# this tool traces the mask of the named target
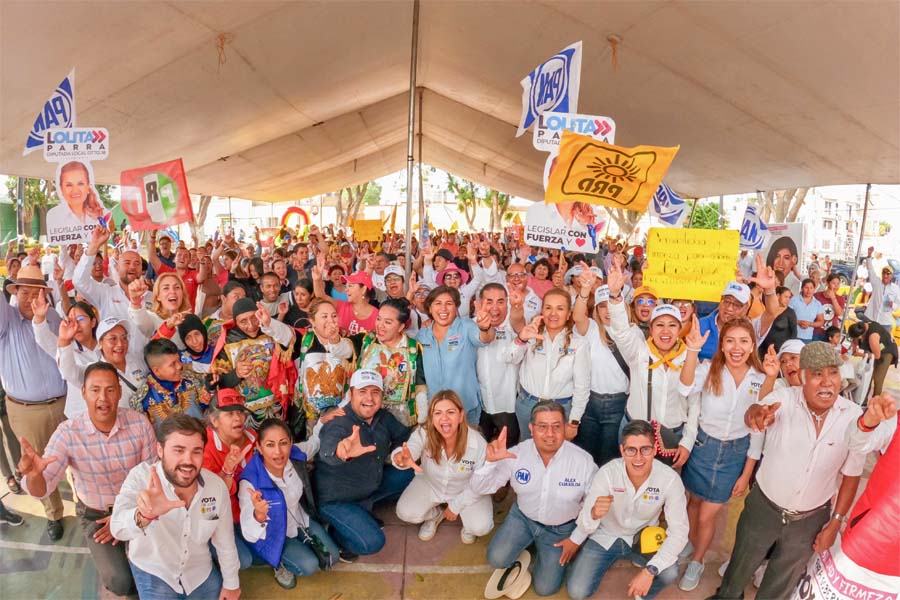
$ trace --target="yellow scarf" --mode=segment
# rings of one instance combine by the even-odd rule
[[[647,340],[648,347],[653,358],[654,356],[657,360],[649,365],[649,369],[652,370],[663,365],[673,370],[677,371],[681,370],[682,365],[676,365],[673,361],[684,352],[685,346],[681,339],[677,341],[675,346],[666,354],[662,354],[657,348],[651,338]]]

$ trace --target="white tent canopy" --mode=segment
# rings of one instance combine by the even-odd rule
[[[531,199],[541,199],[544,154],[532,149],[530,135],[514,138],[521,110],[520,79],[538,64],[575,40],[585,42],[579,113],[610,115],[617,122],[617,144],[682,145],[666,180],[678,192],[693,197],[802,186],[848,183],[900,183],[900,3],[893,0],[867,2],[705,1],[469,2],[422,0],[417,84],[423,89],[423,161],[488,186]],[[405,167],[412,2],[54,2],[1,0],[0,11],[0,173],[50,178],[54,172],[38,152],[21,157],[24,142],[39,108],[73,65],[79,126],[105,126],[111,134],[110,159],[93,164],[99,183],[117,183],[120,170],[183,157],[191,192],[283,202],[374,179]],[[619,35],[618,68],[614,69],[608,36]]]

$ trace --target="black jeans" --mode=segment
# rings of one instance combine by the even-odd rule
[[[601,394],[591,391],[585,411],[582,417],[574,443],[592,455],[595,463],[601,467],[608,462],[620,456],[618,434],[621,423],[624,416],[628,393],[610,394]]]
[[[135,593],[135,586],[126,553],[125,543],[120,541],[115,545],[111,542],[100,544],[94,541],[93,536],[103,525],[97,523],[97,520],[110,516],[112,512],[95,510],[78,501],[76,505],[76,512],[86,540],[87,545],[103,585],[112,593],[123,596]]]
[[[763,494],[758,485],[755,485],[748,496],[737,526],[736,539],[729,564],[719,588],[713,597],[722,600],[743,598],[744,589],[770,548],[774,545],[764,577],[756,594],[757,598],[769,600],[786,600],[792,596],[793,590],[813,553],[812,546],[817,535],[830,518],[830,504],[826,504],[801,520],[785,522],[781,514]]]

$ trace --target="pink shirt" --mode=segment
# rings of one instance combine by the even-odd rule
[[[529,276],[528,281],[528,285],[542,301],[546,292],[553,288],[553,284],[551,279],[539,280],[532,276]]]
[[[131,469],[142,462],[154,462],[156,458],[156,437],[152,426],[146,416],[138,412],[119,407],[116,422],[109,434],[100,433],[90,420],[89,413],[85,412],[73,419],[66,420],[57,427],[44,451],[44,457],[55,456],[59,459],[49,464],[43,474],[48,494],[55,490],[67,467],[72,469],[75,489],[78,498],[87,506],[103,512],[113,505],[123,483]],[[27,490],[27,476],[23,481]]]
[[[348,302],[336,300],[339,326],[342,335],[353,335],[362,332],[374,331],[378,312],[376,308],[372,306],[372,311],[368,318],[362,319],[358,319],[354,313],[352,304]]]

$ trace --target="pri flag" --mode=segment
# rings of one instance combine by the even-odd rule
[[[767,227],[760,217],[756,206],[748,204],[745,211],[744,217],[740,231],[740,250],[760,250],[765,246],[769,239],[769,232]]]
[[[661,183],[653,197],[650,210],[651,214],[667,224],[676,227],[681,225],[688,212],[688,205],[671,190],[665,183]]]
[[[680,146],[668,148],[663,147],[641,146],[626,148],[600,142],[589,136],[563,131],[557,163],[550,175],[544,201],[551,203],[578,201],[610,207],[643,212],[661,183]]]
[[[121,206],[135,231],[164,229],[194,219],[183,166],[181,158],[152,166],[124,171],[120,174],[121,194]]]
[[[538,116],[550,111],[565,113],[577,113],[581,68],[582,42],[579,41],[567,47],[543,63],[521,80],[523,90],[522,101],[522,114],[516,137],[520,136],[534,123]]]
[[[74,127],[76,123],[76,109],[74,95],[74,69],[66,76],[45,103],[35,120],[32,129],[29,133],[23,152],[24,156],[44,146],[43,134],[47,130],[53,128],[67,128]]]

